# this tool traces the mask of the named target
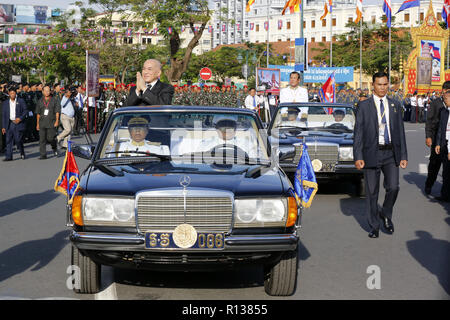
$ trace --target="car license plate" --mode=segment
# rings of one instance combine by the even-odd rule
[[[145,245],[147,249],[160,248],[180,248],[175,242],[173,238],[173,233],[169,232],[147,232],[145,235]],[[224,233],[198,233],[197,238],[194,244],[186,249],[220,249],[224,248]]]

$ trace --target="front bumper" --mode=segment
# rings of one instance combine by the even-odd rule
[[[73,231],[70,237],[71,242],[81,251],[97,263],[122,268],[138,268],[163,271],[203,271],[227,268],[237,265],[250,264],[258,264],[269,265],[279,260],[283,252],[296,250],[299,239],[296,234],[235,235],[226,235],[224,241],[224,247],[220,249],[175,249],[167,248],[149,249],[145,247],[145,235],[134,234],[106,233],[79,232]]]

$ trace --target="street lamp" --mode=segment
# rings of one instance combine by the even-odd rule
[[[245,53],[245,64],[242,69],[242,74],[244,75],[246,83],[247,85],[248,79],[248,75],[249,71],[248,62],[249,49],[238,49],[238,53],[237,60],[241,63],[243,62],[243,58],[242,53],[246,52]],[[252,60],[254,64],[256,60],[256,58],[254,54],[253,53]]]

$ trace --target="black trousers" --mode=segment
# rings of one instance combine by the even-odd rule
[[[441,165],[443,161],[441,155],[437,155],[435,151],[435,145],[431,146],[428,168],[428,172],[427,177],[425,184],[425,188],[432,188],[437,178]]]
[[[443,168],[442,176],[443,178],[443,183],[441,191],[441,197],[445,198],[450,200],[450,162],[448,159],[448,151],[447,147],[442,147],[441,150],[440,157],[442,162]]]
[[[379,230],[380,226],[380,214],[392,220],[393,208],[399,192],[399,167],[396,166],[394,157],[393,150],[378,150],[378,157],[377,166],[374,168],[367,168],[363,169],[364,173],[366,192],[366,209],[369,225],[372,229]],[[381,171],[384,177],[383,185],[386,192],[381,212],[378,209],[378,201]]]
[[[46,156],[46,144],[49,143],[54,151],[58,150],[57,149],[57,143],[55,138],[56,136],[56,128],[44,128],[40,127],[39,134],[39,146],[40,156]]]
[[[24,151],[23,140],[24,131],[23,130],[19,130],[19,128],[16,124],[11,121],[10,122],[9,129],[6,130],[6,151],[5,158],[10,159],[12,159],[13,155],[13,145],[16,144],[17,148],[18,148],[21,155],[25,155]]]

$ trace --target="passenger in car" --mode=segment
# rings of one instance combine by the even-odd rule
[[[139,117],[134,117],[128,121],[128,128],[130,135],[130,140],[125,142],[121,142],[118,147],[119,156],[138,156],[141,154],[133,152],[145,152],[158,154],[163,155],[169,155],[170,153],[168,145],[163,145],[159,142],[152,142],[146,139],[147,134],[149,130],[148,127],[148,122],[145,118]],[[129,154],[122,152],[130,152]]]
[[[353,129],[353,125],[351,122],[347,121],[343,121],[345,116],[345,111],[343,110],[338,109],[333,112],[334,121],[325,122],[324,127],[328,127],[338,124],[336,125],[341,125],[346,127],[349,129]]]

